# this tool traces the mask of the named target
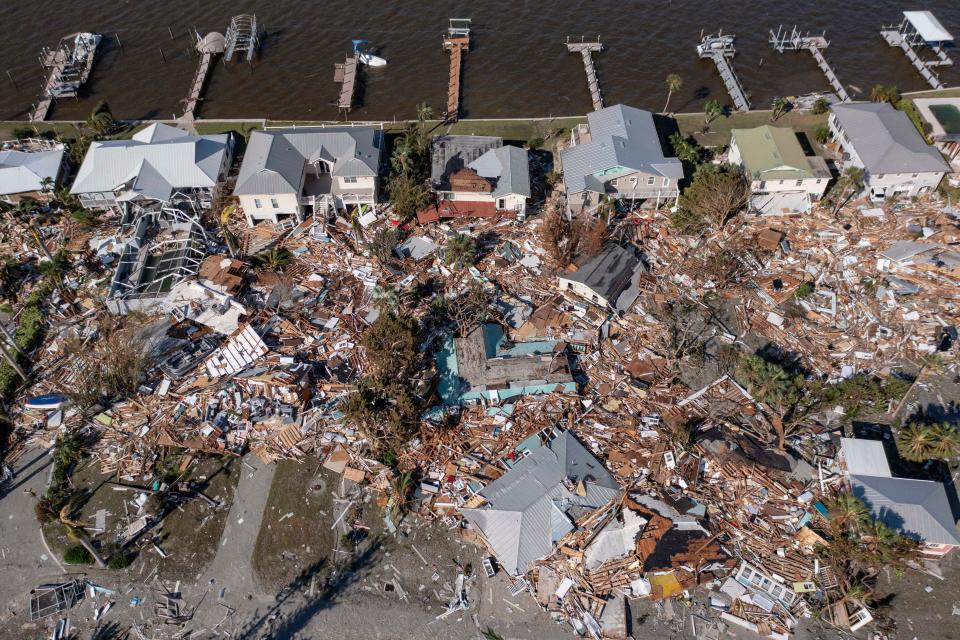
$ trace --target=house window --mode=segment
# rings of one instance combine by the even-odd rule
[[[647,185],[650,186],[654,185],[655,181],[655,177],[653,176],[649,176],[647,180]]]
[[[349,176],[351,177],[344,177],[342,181],[346,184],[353,184],[357,183],[357,177]]]
[[[502,210],[506,208],[506,202],[505,198],[499,198],[497,201],[496,206],[498,210]]]
[[[783,185],[784,184],[784,180],[779,180],[778,183],[779,185]]]
[[[615,178],[611,180],[610,183],[612,187],[617,187],[618,185],[618,180],[619,179]]]
[[[598,302],[598,296],[594,294],[592,297],[593,302]]]
[[[795,186],[799,187],[803,185],[803,180],[797,180]]]
[[[275,198],[271,198],[270,203],[271,201],[271,207],[275,209],[279,208],[279,204],[277,199]]]
[[[759,190],[764,190],[766,187],[766,183],[765,181],[761,181],[759,184]]]
[[[915,174],[917,173],[911,175],[912,178],[917,178],[919,174]]]
[[[255,208],[259,209],[262,208],[262,203],[260,199],[254,199],[254,202]]]
[[[664,177],[662,180],[662,186],[666,187],[669,186],[670,181],[668,177]]]

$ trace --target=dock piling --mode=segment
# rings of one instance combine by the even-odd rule
[[[774,49],[781,53],[788,50],[797,51],[809,51],[812,55],[819,68],[824,75],[841,102],[847,102],[851,99],[844,86],[839,80],[823,54],[823,50],[827,48],[830,43],[825,37],[825,32],[820,36],[801,35],[795,25],[788,34],[780,24],[776,33],[772,30],[769,31],[769,42]]]

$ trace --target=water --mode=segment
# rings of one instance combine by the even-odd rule
[[[351,38],[369,38],[391,63],[385,69],[369,71],[360,106],[350,116],[357,120],[412,117],[416,102],[427,101],[439,112],[445,106],[448,60],[440,42],[449,17],[472,17],[474,45],[465,60],[463,110],[466,117],[519,117],[581,114],[592,109],[579,56],[565,52],[565,36],[594,38],[599,34],[607,49],[595,59],[607,105],[622,102],[658,111],[664,107],[666,73],[679,73],[685,82],[670,104],[673,111],[698,111],[709,97],[729,102],[712,62],[699,60],[694,50],[702,30],[736,34],[738,53],[734,64],[756,108],[765,108],[774,97],[829,89],[809,53],[775,53],[767,42],[768,30],[782,24],[816,32],[826,29],[831,45],[826,53],[841,81],[866,91],[877,83],[895,84],[905,91],[929,88],[899,49],[889,48],[878,34],[881,25],[899,21],[902,9],[923,8],[933,11],[947,29],[960,38],[960,1],[930,0],[919,7],[891,0],[837,2],[745,0],[723,2],[599,0],[448,2],[436,0],[369,2],[274,0],[262,3],[182,0],[49,0],[43,1],[9,0],[0,7],[0,19],[7,27],[0,45],[0,119],[25,119],[44,77],[37,59],[41,45],[53,46],[64,35],[84,29],[108,35],[84,95],[55,106],[51,119],[84,119],[98,100],[107,100],[117,118],[169,118],[180,109],[195,68],[188,31],[225,31],[232,14],[254,11],[267,32],[260,56],[251,67],[243,63],[216,65],[198,115],[209,118],[334,119],[337,115],[333,67],[349,50]],[[958,66],[943,69],[941,77],[949,87],[960,84],[960,52],[954,51]],[[16,89],[5,75],[8,70],[18,85]]]

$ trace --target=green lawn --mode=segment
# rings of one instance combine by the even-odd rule
[[[713,121],[707,133],[700,133],[704,126],[704,114],[676,114],[675,118],[681,132],[685,135],[692,135],[702,146],[723,146],[729,144],[732,128],[751,128],[767,124],[783,127],[792,127],[797,131],[803,131],[810,141],[814,141],[814,130],[818,125],[826,123],[828,114],[814,115],[808,111],[800,112],[789,112],[783,115],[774,122],[770,122],[771,111],[735,112],[727,116],[722,116]]]

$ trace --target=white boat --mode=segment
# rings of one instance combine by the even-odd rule
[[[387,60],[381,57],[368,53],[359,53],[359,59],[360,63],[373,67],[381,67],[387,65]]]
[[[354,51],[357,55],[359,63],[372,67],[380,67],[388,65],[386,59],[366,51],[366,47],[369,43],[368,41],[356,39],[352,41]]]
[[[95,51],[102,39],[102,35],[89,32],[81,32],[76,35],[74,41],[73,60],[78,63],[82,63],[86,61],[87,56]]]

